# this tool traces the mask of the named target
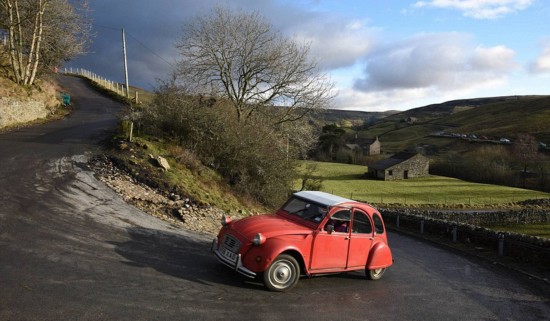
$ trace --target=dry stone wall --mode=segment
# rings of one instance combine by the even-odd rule
[[[0,128],[1,128],[20,123],[29,122],[38,119],[47,117],[50,112],[46,107],[45,102],[35,101],[21,101],[10,98],[1,97],[0,100]]]
[[[525,262],[535,262],[550,265],[550,239],[509,232],[501,232],[481,226],[516,224],[543,223],[550,223],[550,211],[541,209],[528,209],[517,211],[473,212],[450,212],[424,211],[404,209],[400,210],[380,209],[380,213],[383,215],[386,226],[398,229],[415,230],[420,234],[444,235],[456,242],[460,242],[479,245],[497,251],[502,245],[502,255],[513,257]]]

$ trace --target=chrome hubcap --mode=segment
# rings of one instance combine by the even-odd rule
[[[288,282],[292,274],[289,267],[285,264],[279,264],[281,265],[276,268],[274,275],[276,282],[280,283],[284,283]]]
[[[275,263],[270,273],[270,279],[273,286],[280,289],[284,289],[293,283],[296,277],[295,273],[296,273],[292,263],[285,260],[283,260]]]

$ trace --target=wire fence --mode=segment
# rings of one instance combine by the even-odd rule
[[[128,88],[129,95],[127,97],[127,90],[125,84],[113,81],[82,68],[63,68],[61,73],[69,75],[75,75],[83,77],[89,79],[105,89],[111,91],[117,95],[131,99],[135,102],[139,104],[139,94],[137,90],[133,90],[133,96],[132,93],[132,89]]]

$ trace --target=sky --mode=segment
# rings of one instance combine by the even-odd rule
[[[550,0],[352,0],[348,1],[322,0],[90,0],[96,36],[87,53],[67,63],[65,67],[84,68],[113,81],[124,82],[121,29],[125,29],[129,80],[130,84],[151,90],[158,86],[160,80],[169,79],[179,55],[174,45],[182,36],[183,25],[198,16],[209,14],[213,7],[219,5],[240,11],[258,13],[278,31],[300,43],[309,43],[312,57],[334,82],[336,95],[330,108],[373,112],[392,110],[404,110],[457,99],[515,95],[550,95]]]

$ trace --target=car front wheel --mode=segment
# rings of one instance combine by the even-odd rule
[[[264,273],[264,283],[269,290],[281,292],[289,290],[297,284],[300,276],[300,270],[299,265],[295,258],[290,255],[282,254],[275,259]]]
[[[378,269],[368,270],[367,268],[366,273],[366,275],[368,279],[373,280],[379,280],[383,275],[386,269],[387,268],[380,268]]]

